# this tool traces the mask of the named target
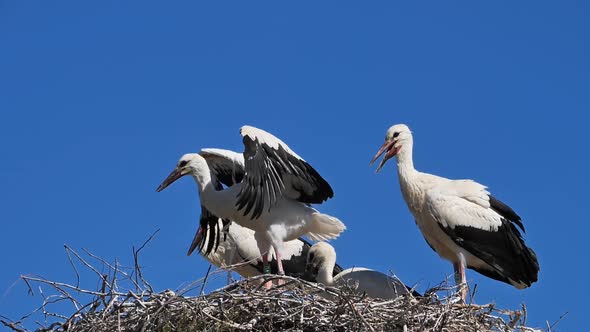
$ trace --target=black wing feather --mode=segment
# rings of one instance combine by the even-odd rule
[[[221,241],[221,236],[222,230],[219,229],[219,220],[221,220],[224,228],[231,222],[229,219],[223,219],[214,215],[202,205],[201,207],[202,211],[200,217],[199,228],[203,234],[199,237],[195,236],[191,244],[187,253],[190,256],[197,247],[199,252],[204,255],[208,255],[212,252],[216,251]],[[217,169],[221,170],[217,174],[216,179],[213,180],[214,188],[219,191],[224,189],[222,183],[228,186],[232,186],[235,179],[240,181],[243,177],[243,172],[235,172],[227,168],[220,167]],[[207,248],[203,251],[206,239],[208,239]],[[223,241],[226,241],[227,234],[223,233]]]
[[[201,254],[206,255],[217,250],[221,240],[221,231],[219,228],[219,220],[221,220],[224,227],[231,221],[227,219],[222,219],[212,214],[212,213],[203,206],[201,206],[201,214],[199,224],[199,228],[197,231],[197,235],[200,229],[202,233],[200,237],[195,236],[191,244],[187,253],[189,257],[196,248]],[[223,187],[219,179],[213,182],[216,190],[223,190]],[[206,238],[207,240],[207,248],[204,250]],[[225,241],[227,234],[224,234],[224,241]]]
[[[255,219],[260,217],[266,205],[269,210],[285,192],[287,184],[297,193],[297,197],[291,197],[303,203],[312,204],[318,204],[333,197],[333,191],[329,184],[306,162],[287,152],[280,143],[276,149],[245,134],[243,140],[245,148],[244,155],[246,172],[243,178],[243,184],[236,203],[238,210],[244,209],[244,216],[250,215]]]
[[[232,186],[237,183],[241,182],[244,176],[244,172],[241,168],[237,168],[237,167],[233,169],[223,166],[219,164],[215,164],[212,168],[219,182],[228,187]]]
[[[527,247],[519,231],[512,222],[503,218],[502,224],[496,231],[484,230],[478,228],[466,226],[444,227],[438,223],[442,230],[457,244],[485,262],[493,268],[492,270],[467,266],[480,273],[491,278],[508,283],[510,283],[508,279],[525,284],[528,287],[538,279],[539,265],[536,255],[532,249]]]
[[[244,176],[245,171],[241,162],[232,159],[232,156],[224,155],[224,151],[228,153],[233,153],[238,154],[232,151],[216,149],[221,151],[206,151],[209,150],[215,150],[213,149],[203,149],[200,153],[206,160],[209,167],[213,175],[217,190],[223,190],[222,184],[229,187],[241,182]],[[217,188],[217,182],[221,182]]]
[[[525,232],[524,226],[519,215],[510,207],[501,201],[490,195],[489,194],[489,199],[490,207],[496,212],[504,218],[512,222],[516,223],[523,232]]]
[[[219,218],[211,213],[207,209],[202,206],[202,209],[199,224],[199,228],[191,244],[187,253],[190,256],[196,249],[203,254],[207,255],[208,254],[215,249],[216,251],[219,244],[219,240],[216,241],[216,227],[218,223]],[[205,241],[208,237],[209,240],[207,242],[207,248],[203,251],[205,245]],[[198,233],[201,232],[201,236],[197,236]]]

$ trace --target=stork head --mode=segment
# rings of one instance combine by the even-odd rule
[[[309,273],[316,277],[321,269],[333,269],[336,261],[336,253],[333,247],[329,244],[325,242],[318,242],[311,247],[308,252],[307,256],[306,269],[306,273]]]
[[[155,191],[159,192],[163,190],[180,178],[188,174],[192,174],[197,175],[204,174],[205,171],[208,171],[208,166],[206,160],[200,155],[196,153],[190,153],[182,156],[178,162],[175,168],[168,176],[159,186]]]
[[[382,154],[386,153],[385,154],[376,171],[378,173],[388,160],[395,156],[407,145],[411,149],[412,138],[412,134],[408,126],[404,124],[398,124],[389,128],[386,133],[385,140],[383,144],[377,152],[369,164],[372,165]]]

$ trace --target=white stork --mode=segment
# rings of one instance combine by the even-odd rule
[[[231,222],[218,218],[216,223],[206,218],[201,218],[199,227],[187,253],[189,257],[196,249],[207,260],[212,264],[223,269],[229,269],[236,272],[245,278],[262,274],[263,272],[262,259],[254,235],[254,231]],[[301,237],[294,240],[285,242],[285,249],[283,255],[283,265],[286,275],[305,279],[305,273],[307,254],[312,245]],[[272,249],[269,261],[272,273],[277,273],[277,263]],[[332,273],[336,274],[342,271],[341,266],[335,265]]]
[[[414,167],[412,158],[413,138],[410,130],[404,123],[390,127],[386,134],[385,141],[372,160],[371,164],[383,154],[386,154],[377,169],[377,173],[390,158],[397,156],[397,169],[402,194],[417,224],[429,246],[443,258],[453,263],[456,283],[460,286],[462,300],[465,301],[467,293],[465,271],[466,266],[488,277],[510,284],[519,289],[528,287],[537,280],[539,266],[536,255],[533,250],[527,247],[518,228],[524,232],[524,227],[519,216],[508,206],[495,198],[487,191],[485,186],[471,180],[453,180],[417,171]]]
[[[335,250],[330,244],[323,242],[318,242],[312,246],[308,253],[307,260],[307,270],[315,277],[315,281],[326,286],[342,285],[345,284],[354,287],[356,286],[355,292],[359,294],[365,294],[369,297],[376,298],[391,299],[410,294],[411,289],[403,284],[399,279],[391,277],[378,271],[360,267],[349,268],[333,276],[334,267],[336,262],[336,254]],[[414,292],[413,295],[420,295]]]
[[[217,217],[234,221],[242,226],[252,229],[263,261],[264,273],[270,273],[269,256],[271,247],[274,248],[278,267],[278,274],[285,274],[282,262],[285,241],[293,240],[304,235],[315,241],[335,238],[346,229],[345,225],[336,218],[319,212],[309,205],[313,203],[319,204],[333,196],[332,188],[311,166],[294,152],[283,142],[268,132],[249,126],[243,126],[240,131],[245,148],[243,154],[221,149],[204,149],[198,154],[187,154],[181,157],[176,167],[157,189],[159,192],[181,177],[188,174],[192,175],[198,185],[203,213]],[[223,189],[222,184],[228,186]]]

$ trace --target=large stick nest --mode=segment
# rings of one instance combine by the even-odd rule
[[[454,287],[438,286],[419,298],[408,295],[392,300],[372,299],[355,293],[349,285],[339,288],[326,287],[294,278],[265,275],[239,281],[205,295],[188,296],[186,292],[201,288],[201,293],[210,275],[176,292],[170,290],[156,292],[144,278],[138,263],[138,254],[142,247],[134,251],[135,267],[127,269],[86,252],[93,259],[102,263],[103,271],[96,269],[80,255],[66,246],[66,251],[78,278],[76,284],[61,283],[34,276],[22,276],[32,293],[32,284],[39,283],[39,290],[49,287],[53,292],[42,292],[43,304],[35,311],[45,316],[45,323],[39,323],[38,331],[228,331],[250,330],[265,331],[293,330],[298,331],[535,331],[526,326],[526,307],[516,310],[500,310],[493,305],[455,304],[458,295]],[[98,290],[83,289],[79,284],[79,275],[74,259],[96,274],[100,280]],[[29,314],[15,321],[0,316],[0,322],[14,331],[26,332],[25,323],[33,314]],[[55,313],[50,310],[58,302],[70,302],[75,311],[70,314]],[[263,282],[283,278],[284,285],[275,285],[268,289],[262,286]],[[130,285],[123,291],[122,283]]]

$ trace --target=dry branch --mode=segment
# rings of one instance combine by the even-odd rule
[[[47,319],[45,323],[37,322],[41,326],[37,331],[57,332],[62,331],[86,332],[103,331],[273,331],[284,330],[311,331],[536,331],[526,326],[526,310],[524,306],[518,310],[500,310],[493,305],[454,304],[458,295],[455,288],[444,284],[427,291],[425,297],[417,298],[407,296],[392,300],[371,299],[354,293],[349,287],[337,288],[326,287],[291,277],[269,275],[259,276],[236,282],[205,295],[187,296],[189,290],[203,289],[210,274],[222,273],[218,270],[208,272],[207,276],[188,285],[176,292],[169,290],[155,292],[142,273],[139,263],[139,253],[153,237],[155,233],[133,253],[133,268],[124,268],[117,261],[110,263],[84,250],[87,255],[102,264],[106,271],[101,272],[71,248],[65,246],[67,255],[76,275],[75,284],[53,281],[37,276],[21,276],[32,293],[34,285],[52,290],[51,296],[43,294],[43,304],[33,312],[42,313]],[[97,291],[81,288],[76,264],[80,264],[94,273],[100,282]],[[0,315],[0,323],[13,331],[26,332],[31,330],[24,324],[32,318],[32,313],[14,321]],[[53,302],[70,301],[74,312],[66,315],[50,311]],[[261,283],[283,277],[285,283],[267,290],[260,287]],[[129,281],[129,289],[120,289],[119,281]]]

